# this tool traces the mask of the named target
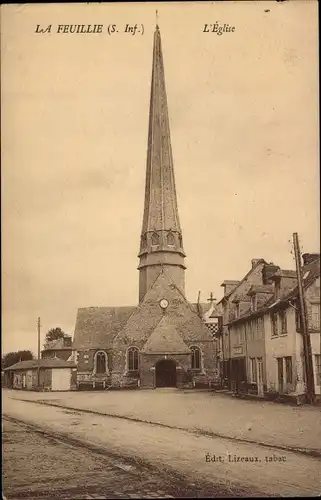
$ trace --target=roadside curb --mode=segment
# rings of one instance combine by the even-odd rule
[[[321,459],[321,450],[307,448],[303,448],[283,445],[279,445],[243,438],[234,437],[198,428],[194,428],[190,429],[178,426],[140,419],[138,418],[121,415],[105,413],[93,410],[77,408],[77,407],[63,405],[55,403],[51,403],[41,400],[33,401],[28,399],[10,398],[10,399],[15,400],[59,408],[74,411],[124,420],[132,421],[138,423],[142,423],[154,426],[176,430],[184,431],[190,434],[208,436],[240,442],[247,444],[253,444],[261,446],[304,455],[319,459]]]

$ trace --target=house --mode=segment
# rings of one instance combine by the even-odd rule
[[[265,264],[262,269],[262,285],[252,285],[243,296],[237,296],[233,301],[239,306],[227,325],[231,348],[229,360],[231,364],[230,377],[230,387],[237,392],[253,393],[263,397],[286,399],[293,399],[297,401],[306,401],[306,383],[305,360],[302,330],[300,323],[298,288],[296,272],[291,270],[282,270],[273,264]],[[320,254],[304,254],[302,272],[304,295],[308,320],[308,327],[311,343],[314,382],[316,399],[320,399]],[[233,367],[233,356],[235,352],[240,352],[243,356],[242,370],[238,370]]]
[[[264,323],[266,327],[265,341],[266,345],[266,365],[267,393],[282,396],[283,400],[287,396],[293,397],[300,401],[305,401],[306,391],[306,373],[303,338],[299,310],[299,301],[297,281],[292,289],[282,289],[282,280],[276,275],[276,290],[275,296],[267,305],[264,317]],[[303,254],[304,264],[302,268],[303,286],[305,305],[307,313],[308,330],[310,338],[315,396],[317,400],[321,399],[320,331],[320,254]]]
[[[41,353],[41,358],[54,358],[56,357],[65,361],[69,359],[72,353],[72,336],[64,334],[64,337],[54,340],[50,341],[45,344],[43,349]]]
[[[251,268],[242,280],[228,280],[223,282],[221,286],[224,288],[224,297],[218,302],[217,307],[221,312],[222,316],[222,327],[219,333],[219,363],[222,382],[222,387],[231,389],[245,380],[245,363],[246,355],[244,343],[244,331],[234,332],[229,327],[229,323],[248,309],[250,302],[250,298],[247,294],[251,287],[263,285],[263,280],[262,271],[267,262],[261,258],[257,258],[251,260]]]
[[[5,369],[5,385],[10,388],[28,390],[55,391],[67,391],[76,389],[76,376],[77,372],[75,363],[66,361],[56,358],[44,358],[37,360],[21,361]]]

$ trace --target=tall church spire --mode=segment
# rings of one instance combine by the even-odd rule
[[[178,212],[172,153],[164,70],[160,30],[156,23],[154,39],[152,75],[149,118],[145,195],[145,200],[139,257],[140,283],[139,299],[141,300],[158,275],[162,268],[166,268],[177,286],[184,292],[184,259],[185,255],[183,250],[182,235]]]

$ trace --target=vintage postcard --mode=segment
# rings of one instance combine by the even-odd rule
[[[2,307],[3,498],[10,500],[58,499],[311,497],[321,495],[321,404],[318,15],[317,0],[262,1],[158,2],[1,5]]]

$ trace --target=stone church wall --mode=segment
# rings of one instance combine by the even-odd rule
[[[111,385],[111,367],[112,357],[110,352],[106,349],[91,349],[87,350],[81,350],[77,352],[77,385],[79,389],[102,389],[106,388]],[[107,356],[107,372],[103,374],[94,374],[94,360],[95,354],[99,351],[106,352]]]

